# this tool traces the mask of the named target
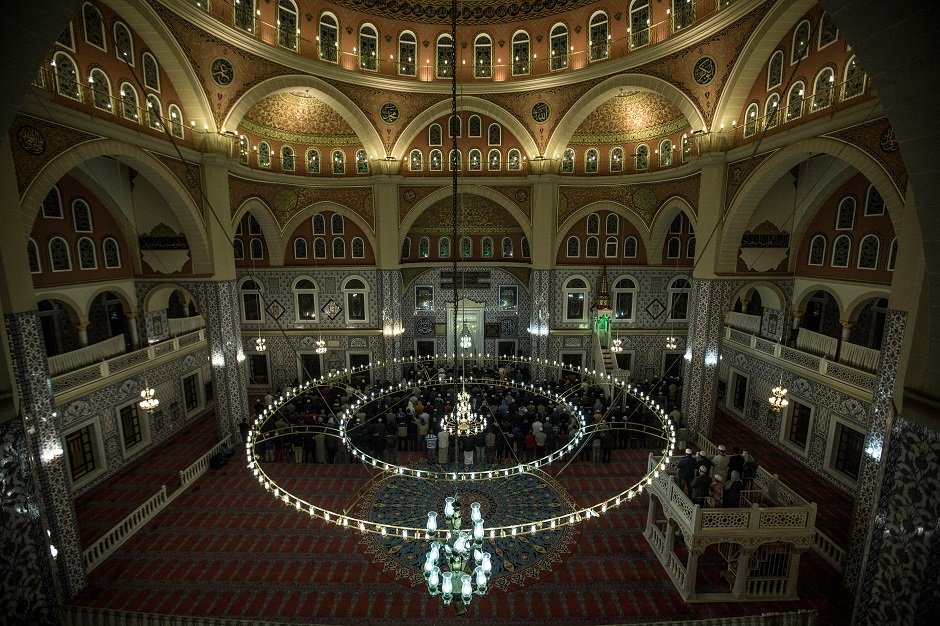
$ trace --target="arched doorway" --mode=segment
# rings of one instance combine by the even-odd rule
[[[113,292],[107,291],[97,296],[92,302],[89,311],[89,321],[88,334],[89,344],[97,343],[122,334],[125,339],[125,350],[132,349],[127,320],[123,303]]]
[[[808,299],[800,324],[802,328],[838,339],[841,338],[840,311],[839,305],[831,294],[822,290],[818,290]]]

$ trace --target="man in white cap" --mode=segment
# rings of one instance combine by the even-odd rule
[[[678,474],[677,474],[680,487],[684,488],[688,490],[695,475],[696,467],[696,460],[690,448],[686,448],[684,457],[677,462]]]
[[[712,460],[713,472],[724,476],[728,476],[728,466],[730,458],[726,453],[725,445],[718,445],[718,454],[714,456]]]

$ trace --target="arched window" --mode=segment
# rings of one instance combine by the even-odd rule
[[[33,274],[42,272],[40,257],[37,244],[31,237],[27,242],[27,252],[30,271]]]
[[[846,100],[863,94],[866,87],[866,74],[858,62],[856,57],[853,55],[846,65],[842,93],[842,100]]]
[[[356,153],[356,162],[357,174],[368,174],[370,171],[370,167],[366,152],[364,149],[358,149]]]
[[[323,259],[327,258],[327,246],[325,238],[318,237],[314,239],[314,258],[319,259]]]
[[[247,218],[248,226],[248,231],[249,235],[262,235],[262,230],[260,224],[252,214],[248,214]]]
[[[93,232],[93,225],[91,211],[90,207],[87,202],[81,199],[77,199],[72,202],[73,224],[75,232],[82,233],[89,233]]]
[[[667,242],[667,259],[678,259],[680,256],[681,245],[681,241],[679,237],[670,237]]]
[[[418,251],[418,258],[429,258],[430,254],[430,243],[428,237],[423,237],[419,240]]]
[[[636,147],[635,160],[635,170],[646,170],[649,166],[649,148],[645,144],[641,144]]]
[[[887,265],[887,271],[894,271],[896,263],[898,250],[898,246],[897,239],[893,238],[889,246]]]
[[[618,257],[618,246],[619,242],[617,237],[613,236],[608,236],[605,241],[605,258],[614,258]]]
[[[617,321],[631,321],[635,319],[635,313],[637,286],[637,282],[631,277],[622,277],[613,282],[612,296],[614,307],[614,319]]]
[[[522,160],[520,151],[514,148],[509,150],[508,155],[508,167],[509,171],[521,171],[521,164]]]
[[[459,115],[450,115],[449,118],[449,132],[448,137],[451,138],[457,137],[458,138],[462,136],[462,121]]]
[[[50,260],[50,266],[53,272],[71,271],[71,266],[70,251],[67,243],[62,237],[53,237],[48,243]]]
[[[319,23],[319,57],[321,60],[334,63],[338,63],[338,50],[339,46],[338,39],[339,28],[337,19],[331,13],[323,13],[320,18]]]
[[[78,248],[80,269],[84,270],[91,269],[97,269],[97,265],[96,248],[94,243],[89,237],[83,237],[78,240]]]
[[[345,240],[339,237],[337,237],[332,240],[332,257],[335,259],[341,259],[345,258]]]
[[[358,277],[349,277],[343,284],[342,288],[346,305],[346,318],[347,322],[368,322],[368,288],[366,282]]]
[[[98,109],[109,112],[113,111],[111,99],[112,98],[110,81],[107,76],[102,70],[96,68],[91,70],[89,77],[89,85],[91,93],[93,106]]]
[[[599,217],[597,213],[592,213],[587,216],[586,221],[586,231],[588,235],[598,235],[600,232],[600,222]]]
[[[338,213],[334,213],[331,217],[331,234],[336,235],[340,235],[344,234],[344,217]]]
[[[502,256],[505,258],[509,258],[513,257],[514,252],[513,247],[513,240],[509,237],[504,237],[501,242]]]
[[[592,15],[589,25],[589,41],[590,61],[596,61],[606,59],[609,53],[609,22],[607,14],[601,10]]]
[[[774,128],[778,125],[779,119],[779,106],[780,98],[779,94],[774,93],[769,96],[766,102],[765,109],[764,125],[766,130]]]
[[[423,171],[423,156],[420,150],[415,149],[411,151],[409,158],[409,171]]]
[[[468,136],[473,138],[482,137],[482,118],[478,115],[474,114],[469,117],[468,122]]]
[[[431,150],[429,157],[429,167],[430,171],[441,171],[443,158],[442,153],[439,149]]]
[[[874,234],[869,234],[862,239],[859,245],[859,251],[857,265],[858,269],[870,269],[874,270],[878,269],[879,256],[880,252],[880,240],[878,236]]]
[[[777,50],[772,55],[768,63],[767,82],[766,87],[768,91],[781,85],[783,78],[784,54],[782,50]]]
[[[835,267],[847,268],[851,252],[851,239],[846,235],[841,235],[834,241],[831,265]]]
[[[867,216],[877,216],[884,215],[885,211],[885,204],[882,197],[874,185],[869,185],[869,186],[866,196],[866,201],[864,214]]]
[[[561,173],[566,174],[574,172],[574,168],[575,152],[572,148],[567,148],[563,154],[561,168]]]
[[[156,95],[152,94],[148,94],[146,97],[147,109],[147,118],[148,126],[153,129],[162,130],[163,124],[162,105]]]
[[[257,145],[257,152],[258,166],[262,168],[270,168],[271,164],[271,150],[270,146],[267,142],[263,141]]]
[[[451,149],[449,153],[449,171],[461,171],[462,167],[462,156],[460,151]]]
[[[672,165],[672,156],[673,146],[671,140],[666,139],[661,142],[659,149],[660,155],[660,167],[668,167]]]
[[[619,224],[620,220],[618,214],[610,212],[606,217],[605,224],[605,233],[608,235],[617,235],[619,232]]]
[[[142,64],[143,70],[142,72],[144,85],[149,89],[160,92],[160,81],[159,66],[154,56],[148,52],[142,53]]]
[[[512,76],[528,75],[530,71],[530,39],[527,31],[518,31],[513,35],[512,42]]]
[[[691,139],[688,134],[683,134],[681,141],[681,147],[682,161],[687,162],[692,155],[692,143]]]
[[[365,24],[360,27],[359,38],[359,65],[361,69],[372,71],[377,71],[378,67],[378,36],[376,28],[370,24]]]
[[[579,322],[586,321],[587,317],[587,303],[588,287],[586,281],[578,277],[573,277],[568,279],[564,285],[563,294],[565,304],[563,320],[566,322]]]
[[[398,71],[400,75],[407,76],[416,76],[416,70],[417,42],[415,35],[410,31],[404,31],[399,35],[398,52],[399,50],[398,67]]]
[[[235,2],[233,15],[234,21],[234,25],[238,28],[246,31],[252,33],[254,32],[255,6],[255,0],[239,0],[239,2]]]
[[[629,24],[630,42],[631,48],[638,48],[649,44],[650,40],[650,28],[651,22],[649,0],[633,0],[630,5],[630,20]]]
[[[610,151],[610,164],[609,166],[610,172],[623,172],[623,167],[624,153],[622,148],[616,147]]]
[[[521,252],[522,258],[531,258],[531,252],[528,238],[524,235],[521,240]]]
[[[481,256],[484,258],[492,258],[494,253],[493,247],[493,243],[492,238],[488,237],[483,237],[481,240]]]
[[[247,135],[241,135],[239,138],[239,159],[240,163],[247,164],[249,160],[249,141]]]
[[[684,222],[684,214],[680,211],[674,218],[670,224],[669,231],[670,234],[681,234]]]
[[[501,167],[501,154],[500,150],[493,148],[488,153],[488,171],[500,171]]]
[[[585,173],[597,173],[598,169],[599,155],[598,150],[594,148],[591,148],[585,151]]]
[[[99,9],[90,3],[85,3],[82,8],[84,34],[86,42],[102,50],[107,51],[105,37],[104,21],[101,13]]]
[[[566,256],[569,258],[575,258],[580,256],[580,240],[577,236],[572,236],[567,239],[566,246]]]
[[[168,112],[170,123],[170,131],[173,136],[180,139],[184,139],[184,127],[181,110],[177,105],[171,104],[168,108]]]
[[[307,241],[302,237],[297,237],[294,241],[294,247],[293,245],[294,255],[295,259],[308,259],[308,248]]]
[[[277,23],[278,33],[278,45],[286,49],[295,50],[297,49],[299,31],[298,26],[298,13],[297,8],[292,0],[278,0],[278,19]]]
[[[345,153],[341,150],[333,150],[331,157],[333,174],[345,174]]]
[[[856,206],[856,199],[852,196],[845,196],[840,202],[837,213],[836,230],[851,230],[854,226]]]
[[[482,171],[482,152],[478,149],[475,148],[470,150],[468,155],[469,169],[471,171]]]
[[[233,247],[233,256],[235,260],[243,260],[245,257],[244,243],[241,239],[235,238],[232,243]]]
[[[125,119],[135,121],[139,121],[139,109],[137,92],[129,82],[123,82],[120,87],[120,95],[122,103],[122,114]]]
[[[637,254],[638,244],[637,240],[634,236],[630,236],[625,238],[623,246],[624,258],[636,258]]]
[[[247,278],[242,281],[239,289],[241,298],[242,310],[242,322],[257,322],[259,323],[263,321],[263,307],[261,295],[262,289],[261,285],[251,278]]]
[[[745,121],[743,135],[746,138],[753,136],[757,133],[758,123],[759,108],[757,103],[753,103],[747,107],[745,115]]]
[[[832,91],[834,80],[834,71],[830,68],[824,68],[817,76],[814,82],[814,90],[811,109],[815,112],[828,107],[832,101]]]
[[[676,32],[693,24],[695,19],[695,7],[691,0],[672,0],[672,31]]]
[[[597,237],[591,236],[587,238],[585,248],[586,256],[590,258],[597,258],[599,255],[599,241]]]
[[[492,40],[487,34],[479,34],[474,41],[474,53],[473,64],[474,76],[477,78],[488,78],[492,76]]]
[[[261,238],[252,238],[249,242],[249,248],[250,256],[252,260],[260,260],[264,258],[264,246],[263,242]]]
[[[501,141],[502,135],[501,128],[500,124],[496,123],[491,123],[488,127],[488,145],[493,146],[497,146],[501,145]]]
[[[428,132],[428,136],[429,146],[441,146],[443,141],[442,128],[440,124],[434,123],[429,126]]]
[[[447,237],[440,237],[438,240],[438,256],[441,258],[449,258],[451,253],[450,251],[451,247],[451,240]]]
[[[325,218],[323,214],[318,213],[312,216],[312,230],[314,235],[322,235],[326,234]]]
[[[352,258],[356,259],[360,259],[365,258],[365,249],[364,240],[360,237],[354,237],[352,240],[350,245]]]
[[[472,240],[468,237],[462,237],[460,243],[460,249],[461,257],[468,258],[472,256]]]
[[[410,258],[411,250],[411,240],[409,237],[405,237],[402,243],[401,254],[401,259],[406,259]]]
[[[825,259],[827,241],[825,236],[821,234],[817,234],[812,239],[810,245],[809,257],[807,263],[814,266],[820,266],[824,265]]]
[[[809,42],[811,30],[811,26],[809,20],[804,20],[797,25],[794,31],[791,50],[791,64],[794,64],[808,56],[809,50]]]
[[[688,315],[688,310],[689,298],[691,290],[691,284],[687,278],[677,277],[672,280],[667,290],[669,297],[669,321],[677,321],[686,320]]]
[[[568,35],[568,29],[566,25],[560,23],[553,26],[550,32],[550,70],[555,71],[567,68],[569,64]]]
[[[435,58],[436,76],[442,78],[450,77],[453,70],[454,58],[454,46],[452,37],[448,34],[441,34],[437,40],[435,50],[436,54]]]
[[[318,150],[314,148],[309,148],[306,153],[307,172],[311,174],[320,174],[320,154]]]
[[[293,148],[289,146],[283,146],[281,150],[281,166],[284,171],[295,171],[295,154]]]
[[[133,46],[133,41],[129,28],[122,22],[118,21],[114,23],[113,30],[116,57],[120,59],[129,65],[135,66],[135,56]]]
[[[77,69],[75,63],[70,56],[63,52],[57,52],[53,58],[53,62],[55,69],[56,90],[58,94],[78,101],[82,100]]]
[[[690,237],[686,243],[686,257],[690,259],[695,259],[696,243],[696,237]]]
[[[818,39],[817,49],[821,49],[836,41],[838,38],[838,29],[828,12],[824,12],[820,21]]]
[[[800,118],[803,112],[803,99],[805,91],[805,87],[803,81],[797,81],[790,89],[788,93],[786,117],[787,122]]]
[[[318,289],[315,282],[311,279],[307,277],[300,277],[294,281],[293,288],[295,304],[295,320],[300,323],[308,323],[317,321],[318,305]]]

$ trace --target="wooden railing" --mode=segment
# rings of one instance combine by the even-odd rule
[[[842,565],[845,555],[845,550],[839,546],[831,539],[826,535],[817,529],[814,535],[812,546],[814,551],[834,568],[838,571],[842,571]]]
[[[187,468],[179,473],[181,485],[168,496],[166,485],[162,486],[160,490],[123,519],[100,538],[82,552],[87,572],[94,570],[100,563],[114,552],[161,511],[199,477],[205,472],[213,455],[220,451],[223,445],[229,446],[231,436],[227,436]]]
[[[54,394],[58,396],[94,382],[100,381],[130,368],[143,365],[155,359],[195,344],[205,342],[205,329],[199,330],[148,346],[139,350],[119,355],[88,366],[55,376],[52,380]]]

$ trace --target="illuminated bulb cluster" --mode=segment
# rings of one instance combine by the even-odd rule
[[[149,413],[153,413],[161,401],[155,397],[155,388],[146,387],[140,391],[140,395],[142,399],[139,403],[140,408]]]
[[[675,350],[678,344],[676,336],[669,336],[666,338],[666,342],[665,346],[667,350]]]
[[[266,345],[266,339],[260,336],[255,340],[256,351],[261,352],[265,351],[267,346]]]
[[[772,389],[772,396],[768,398],[771,410],[778,413],[780,412],[788,406],[789,402],[785,397],[788,392],[789,391],[781,386],[778,386]]]
[[[469,394],[464,387],[458,394],[456,406],[453,411],[442,419],[442,429],[452,436],[461,436],[474,435],[483,432],[486,426],[486,421],[484,417],[474,412],[471,405]]]
[[[614,353],[621,353],[623,350],[623,340],[618,337],[612,340],[611,344],[610,351]]]
[[[440,595],[445,606],[450,605],[456,595],[464,606],[468,606],[474,595],[484,595],[488,589],[488,582],[492,572],[491,554],[482,550],[484,534],[483,520],[479,502],[471,503],[471,515],[472,529],[469,533],[461,528],[461,515],[459,499],[455,497],[446,497],[444,509],[445,524],[448,528],[445,542],[433,540],[426,555],[423,571],[431,597]],[[437,512],[429,511],[426,527],[428,539],[438,535]],[[471,556],[473,565],[472,574],[470,570]],[[442,571],[441,564],[447,567],[446,571]]]
[[[326,343],[321,337],[316,342],[316,348],[315,352],[322,355],[327,352]]]

